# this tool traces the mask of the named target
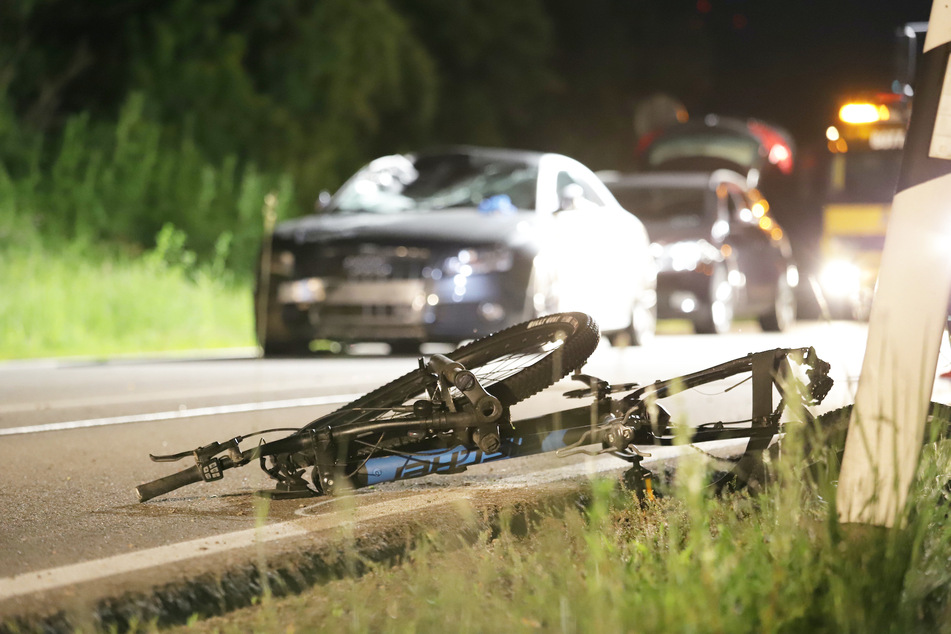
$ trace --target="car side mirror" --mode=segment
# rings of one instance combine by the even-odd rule
[[[575,183],[571,183],[562,188],[559,195],[559,211],[574,209],[579,208],[579,203],[584,197],[584,191],[581,185]]]
[[[317,199],[315,202],[315,212],[321,211],[326,208],[330,201],[332,197],[331,193],[326,190],[322,190],[319,194]]]

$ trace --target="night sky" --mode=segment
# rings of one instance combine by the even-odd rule
[[[534,132],[535,138],[513,140],[519,145],[564,152],[597,169],[632,169],[636,136],[632,118],[638,104],[651,94],[664,93],[682,102],[694,120],[708,113],[758,118],[788,129],[800,149],[816,143],[824,147],[824,133],[838,109],[839,101],[851,93],[888,91],[896,73],[896,29],[910,21],[928,21],[932,0],[585,0],[545,0],[544,5],[555,26],[555,70],[567,87],[548,96],[559,115]]]
[[[825,151],[825,129],[832,123],[842,99],[860,92],[888,92],[897,75],[895,30],[909,22],[928,21],[932,0],[665,0],[652,5],[637,2],[612,4],[615,12],[629,8],[630,14],[617,16],[619,22],[631,26],[628,40],[634,50],[628,59],[615,63],[617,82],[627,82],[625,94],[649,94],[660,91],[680,99],[694,120],[708,113],[759,118],[789,130],[799,150],[797,187],[803,200],[778,216],[804,256],[813,249],[820,225],[819,208],[802,165]],[[627,156],[610,156],[610,146],[620,134],[600,145],[593,145],[599,133],[593,125],[570,151],[589,164],[601,169],[600,161],[614,161],[623,170]],[[608,52],[610,43],[600,44],[596,33],[607,22],[599,15],[600,28],[593,17],[579,16],[573,29],[586,29],[585,46]],[[609,84],[600,72],[586,91],[593,96]],[[579,54],[562,32],[560,46],[567,56]],[[607,53],[600,58],[609,64]],[[564,24],[564,14],[556,22]]]
[[[895,75],[895,29],[909,21],[927,21],[931,7],[931,0],[697,0],[695,20],[703,31],[710,33],[713,47],[714,90],[696,96],[695,107],[713,111],[746,113],[776,122],[789,128],[799,138],[823,132],[840,96],[851,92],[873,90],[886,91]]]

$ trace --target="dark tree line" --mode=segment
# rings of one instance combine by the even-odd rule
[[[807,89],[818,87],[815,62],[841,33],[827,23],[812,50],[787,23],[808,24],[815,14],[838,11],[842,20],[866,4],[855,1],[780,3],[745,0],[262,0],[3,0],[0,4],[0,185],[14,183],[19,206],[67,228],[131,214],[120,232],[100,226],[92,233],[146,242],[169,217],[210,246],[214,235],[235,222],[228,209],[251,205],[259,189],[283,188],[287,214],[307,211],[320,189],[333,189],[358,166],[374,156],[433,144],[468,143],[563,151],[597,168],[627,168],[633,163],[634,115],[639,100],[659,91],[674,95],[696,113],[708,110],[770,118],[797,131],[807,129],[802,114],[827,107],[813,93],[807,102],[790,89],[789,78],[798,78]],[[209,228],[183,210],[194,198],[205,201],[194,213],[208,217]],[[82,189],[87,197],[69,201],[70,192]]]
[[[633,100],[667,82],[673,91],[697,85],[689,77],[705,74],[696,36],[680,42],[675,57],[661,55],[664,42],[684,31],[686,22],[662,15],[653,2],[536,0],[509,2],[486,0],[8,0],[0,5],[0,93],[10,119],[34,132],[59,133],[70,115],[87,112],[93,120],[115,120],[128,95],[137,91],[145,96],[147,117],[174,131],[187,131],[211,160],[236,155],[266,168],[289,170],[303,189],[332,185],[360,162],[373,155],[440,141],[582,149],[588,136],[596,143],[624,128],[627,138]],[[671,73],[666,70],[685,62],[694,68]]]

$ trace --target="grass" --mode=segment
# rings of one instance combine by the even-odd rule
[[[300,595],[278,599],[265,596],[257,606],[208,620],[196,618],[176,632],[629,632],[951,632],[951,533],[948,522],[948,451],[927,451],[912,504],[903,528],[890,530],[838,524],[834,516],[834,482],[816,468],[794,468],[805,461],[782,461],[777,479],[760,493],[713,496],[707,486],[707,459],[700,454],[683,460],[665,498],[644,504],[611,481],[595,481],[586,507],[535,520],[526,536],[508,529],[484,530],[474,544],[447,535],[423,535],[398,565],[367,564],[369,572],[316,586]]]
[[[892,530],[839,525],[835,510],[835,471],[820,468],[836,461],[827,454],[807,469],[794,435],[786,444],[787,458],[776,467],[777,478],[761,493],[714,496],[705,484],[710,466],[702,453],[683,458],[664,498],[645,504],[612,481],[594,481],[585,506],[535,519],[527,532],[484,526],[473,517],[469,539],[434,532],[420,535],[399,563],[386,565],[363,561],[357,553],[346,554],[362,572],[321,584],[293,597],[275,598],[267,594],[253,607],[210,619],[195,618],[180,632],[424,632],[446,630],[469,632],[951,632],[951,525],[948,521],[949,452],[943,444],[928,445],[904,525]],[[136,254],[83,241],[66,244],[40,238],[27,228],[0,223],[0,358],[76,355],[102,355],[250,345],[253,341],[250,284],[226,272],[218,261],[199,266],[185,247],[185,236],[171,227],[164,229],[154,250]]]
[[[0,359],[82,355],[103,356],[254,345],[253,314],[250,284],[213,265],[197,266],[182,247],[180,237],[172,229],[170,241],[152,251],[136,254],[84,241],[64,243],[42,239],[21,227],[16,232],[0,230],[0,269],[3,273],[0,294]]]

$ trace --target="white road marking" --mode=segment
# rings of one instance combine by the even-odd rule
[[[416,497],[392,500],[339,510],[330,513],[223,534],[50,569],[24,573],[0,579],[0,601],[80,583],[94,581],[118,574],[134,572],[195,558],[268,543],[356,524],[395,514],[418,511],[466,499],[472,495],[472,490],[449,490],[434,494],[430,492]]]
[[[180,401],[190,398],[202,398],[231,396],[236,394],[247,395],[252,391],[259,394],[270,392],[285,392],[298,389],[312,389],[319,384],[323,390],[340,389],[344,386],[333,386],[316,380],[282,381],[263,383],[254,383],[252,390],[246,385],[236,385],[229,387],[199,388],[149,392],[133,390],[127,393],[73,398],[42,402],[0,403],[0,414],[9,414],[29,412],[47,412],[58,409],[105,406],[141,402],[146,399],[153,401]]]
[[[200,557],[335,529],[343,525],[352,525],[402,513],[414,512],[461,501],[475,496],[480,489],[522,488],[586,474],[591,475],[624,468],[624,463],[612,456],[605,455],[589,459],[582,463],[556,468],[533,474],[507,476],[487,485],[424,493],[416,496],[352,507],[316,516],[304,516],[299,519],[152,548],[106,558],[0,578],[0,601],[12,598],[160,566]],[[664,459],[684,452],[683,447],[663,448]],[[302,516],[306,511],[328,503],[333,500],[321,500],[315,504],[297,511]]]
[[[80,583],[89,582],[115,575],[134,572],[195,558],[306,535],[310,533],[332,530],[343,525],[360,523],[394,514],[418,511],[468,498],[473,491],[450,490],[442,492],[382,502],[336,511],[318,516],[304,518],[168,545],[50,569],[24,573],[0,579],[0,601]]]
[[[345,508],[316,516],[307,516],[306,512],[335,501],[346,505],[346,498],[328,498],[298,510],[300,518],[250,529],[232,532],[54,568],[18,574],[0,579],[0,601],[146,569],[243,548],[323,532],[388,516],[424,510],[477,497],[479,491],[530,487],[586,474],[590,476],[625,468],[625,463],[609,454],[588,458],[582,463],[553,468],[527,475],[512,475],[484,485],[438,491],[429,490],[418,495]],[[644,460],[643,464],[675,457],[691,450],[689,446],[649,447],[653,457]],[[716,445],[724,448],[741,442],[737,441],[722,441]]]
[[[16,575],[0,579],[0,600],[50,590],[69,585],[91,581],[111,575],[140,570],[166,563],[172,563],[203,555],[210,555],[229,550],[301,535],[307,533],[301,527],[284,523],[258,529],[252,529],[149,549],[61,567]]]
[[[184,408],[176,410],[141,414],[71,421],[0,429],[0,436],[5,436],[67,430],[134,423],[158,421],[269,410],[346,403],[360,397],[362,393],[357,394],[343,394],[304,398],[238,404],[190,409]]]
[[[241,359],[257,359],[260,353],[258,347],[247,347],[169,351],[165,352],[114,354],[107,356],[74,356],[43,358],[13,359],[0,360],[0,372],[40,369],[55,369],[94,365],[148,364],[158,362],[181,361],[207,361]]]

